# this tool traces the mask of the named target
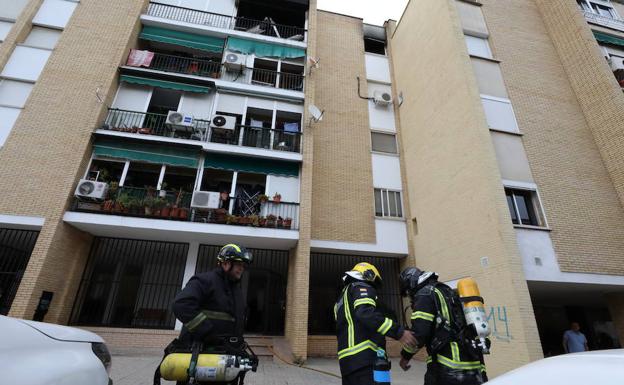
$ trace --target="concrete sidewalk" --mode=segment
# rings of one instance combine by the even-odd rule
[[[286,365],[280,361],[262,357],[257,373],[248,373],[245,383],[251,385],[341,385],[341,379],[314,370],[320,370],[340,376],[337,359],[310,358],[305,366],[313,370]],[[119,352],[113,355],[111,377],[115,385],[152,385],[154,371],[162,357],[153,351],[145,354],[141,354],[137,352]],[[422,362],[412,361],[412,367],[407,373],[400,369],[397,358],[392,361],[392,383],[398,385],[422,385],[426,365]],[[174,385],[174,382],[162,381],[162,385]]]

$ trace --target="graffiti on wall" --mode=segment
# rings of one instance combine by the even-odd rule
[[[507,314],[507,310],[506,306],[491,306],[489,310],[490,311],[486,311],[487,318],[486,319],[489,324],[491,332],[491,338],[495,338],[500,341],[506,342],[510,342],[513,337],[511,336],[510,332],[509,323],[510,321]]]

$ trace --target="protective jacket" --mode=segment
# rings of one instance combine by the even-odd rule
[[[445,284],[433,281],[416,292],[412,297],[411,329],[418,342],[418,349],[425,345],[428,353],[427,361],[429,377],[431,377],[430,371],[443,371],[445,377],[456,377],[467,378],[476,376],[485,378],[485,367],[482,354],[468,342],[464,336],[465,320],[461,303],[456,293]],[[408,347],[404,347],[401,353],[404,358],[410,359],[416,352]],[[465,383],[482,383],[470,380]]]
[[[337,324],[338,355],[341,372],[343,377],[366,366],[372,366],[377,356],[377,351],[386,347],[385,339],[386,335],[397,340],[402,333],[404,329],[395,321],[385,316],[377,307],[377,294],[375,288],[366,282],[357,281],[348,284],[344,287],[340,297],[334,307],[334,313]]]
[[[192,277],[182,291],[176,296],[173,306],[173,311],[176,317],[184,324],[180,336],[180,341],[190,343],[195,340],[209,342],[219,336],[236,337],[242,340],[244,325],[244,317],[245,305],[243,301],[242,291],[239,283],[231,281],[221,267],[217,268],[209,272],[199,274]]]

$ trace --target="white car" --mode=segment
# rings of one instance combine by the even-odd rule
[[[486,384],[490,385],[552,385],[556,384],[575,385],[624,385],[624,349],[615,349],[568,354],[542,359],[526,365],[495,378]]]
[[[0,316],[0,385],[11,385],[15,384],[26,385],[108,385],[113,383],[109,376],[111,357],[103,339],[94,333],[75,328],[53,324],[30,321],[3,316]]]

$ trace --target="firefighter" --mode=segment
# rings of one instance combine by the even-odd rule
[[[417,350],[425,346],[428,354],[427,360],[427,370],[425,376],[425,385],[478,385],[487,381],[482,352],[470,342],[462,305],[457,294],[448,286],[439,282],[436,273],[422,271],[417,268],[412,267],[404,270],[400,275],[401,295],[410,297],[412,306],[411,321],[411,330],[418,341],[415,349],[405,345],[402,351],[400,365],[404,371],[410,368],[409,362]]]
[[[337,324],[338,355],[343,385],[363,385],[374,384],[373,373],[373,367],[379,350],[385,353],[385,336],[396,339],[406,346],[415,346],[416,342],[415,338],[395,321],[385,316],[378,308],[377,290],[381,283],[381,277],[376,267],[371,264],[363,262],[355,265],[352,270],[346,272],[343,278],[344,286],[341,295],[334,307],[334,314]]]

